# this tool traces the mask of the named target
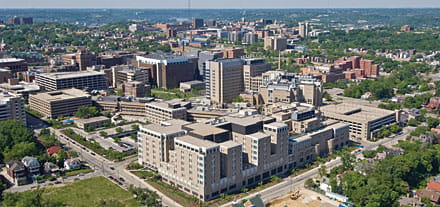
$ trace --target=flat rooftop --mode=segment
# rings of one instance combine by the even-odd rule
[[[184,131],[181,127],[188,124],[191,123],[183,120],[171,119],[173,120],[169,120],[161,122],[161,124],[153,124],[143,125],[142,128],[147,130],[155,132],[161,134],[172,134],[177,132]]]
[[[226,141],[221,143],[219,143],[221,147],[226,148],[231,148],[239,146],[240,146],[242,145],[238,143],[231,140]]]
[[[252,134],[247,135],[245,136],[250,137],[255,139],[259,139],[257,140],[261,139],[266,138],[271,136],[268,134],[266,134],[262,132],[257,132]]]
[[[39,93],[35,95],[31,95],[39,99],[43,100],[47,102],[56,101],[65,100],[83,97],[89,97],[91,96],[87,93],[81,90],[72,88],[73,89],[69,89],[54,91],[42,93]]]
[[[373,107],[359,105],[355,105],[346,103],[341,103],[339,104],[332,104],[320,107],[322,108],[319,109],[323,112],[324,116],[337,118],[345,120],[350,120],[358,122],[363,123],[376,120],[393,114],[396,112],[392,111]]]
[[[104,75],[106,75],[105,74],[101,72],[91,71],[77,71],[75,72],[65,72],[49,73],[45,73],[39,74],[39,76],[43,76],[47,78],[54,79],[64,79],[77,78],[89,76]]]
[[[20,62],[24,61],[24,59],[12,58],[2,58],[4,59],[0,59],[0,63],[9,63]]]
[[[257,123],[261,121],[263,122],[268,121],[275,118],[271,117],[269,117],[262,115],[253,115],[251,116],[239,117],[229,116],[225,116],[226,121],[239,125],[244,126],[249,126]]]
[[[192,146],[195,148],[200,148],[198,147],[207,148],[211,148],[219,146],[219,144],[214,142],[197,138],[191,136],[185,135],[186,136],[177,137],[175,140],[175,142],[179,142],[184,144],[187,145]]]
[[[192,133],[198,134],[204,136],[215,134],[217,134],[229,132],[228,130],[222,129],[214,126],[201,123],[195,123],[191,124],[184,126],[187,127],[191,129],[193,129]]]

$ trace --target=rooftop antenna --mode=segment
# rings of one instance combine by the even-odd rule
[[[191,13],[191,0],[188,0],[188,16],[190,22],[192,18]]]

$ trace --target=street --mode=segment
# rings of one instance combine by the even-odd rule
[[[52,132],[55,133],[60,142],[64,144],[68,147],[78,152],[80,159],[89,163],[90,167],[94,169],[97,173],[96,176],[104,176],[108,177],[111,176],[114,178],[118,179],[121,184],[120,186],[126,189],[131,185],[136,187],[145,188],[157,192],[161,198],[164,207],[180,207],[181,205],[177,203],[163,194],[141,179],[136,176],[132,174],[127,170],[125,168],[129,163],[137,159],[137,157],[127,159],[121,162],[114,162],[106,159],[98,154],[94,153],[86,147],[67,137],[61,132],[63,130],[55,130],[51,129]],[[123,182],[120,178],[123,178]]]

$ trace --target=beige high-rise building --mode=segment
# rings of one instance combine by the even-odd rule
[[[247,91],[252,91],[252,78],[257,77],[261,77],[262,74],[267,71],[271,69],[271,64],[264,61],[266,60],[262,59],[257,58],[259,59],[245,59],[244,61],[243,70],[244,90]]]
[[[258,116],[253,117],[225,117],[223,121],[192,124],[181,120],[171,120],[155,124],[141,126],[138,136],[139,150],[139,163],[160,173],[164,181],[178,187],[181,190],[202,200],[211,200],[218,197],[223,193],[239,192],[242,188],[254,185],[261,181],[270,179],[272,175],[279,175],[287,171],[288,161],[288,129],[285,124],[275,123],[273,118]],[[229,138],[232,132],[233,139]]]
[[[287,49],[287,39],[284,37],[270,36],[268,36],[264,38],[264,49],[267,50],[271,50],[282,51],[286,49]]]
[[[299,25],[299,34],[302,38],[306,38],[308,37],[309,27],[309,23],[307,22],[300,22]]]
[[[24,100],[22,96],[7,92],[1,91],[0,89],[0,121],[9,120],[15,120],[20,122],[26,125],[26,116],[24,106]]]
[[[228,103],[232,101],[236,97],[240,95],[244,88],[243,83],[243,64],[241,59],[223,59],[219,60],[209,61],[210,79],[210,99],[215,102],[220,103]]]

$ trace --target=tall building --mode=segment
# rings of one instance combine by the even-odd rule
[[[228,33],[228,41],[231,42],[241,42],[243,38],[243,32],[239,31],[232,31]]]
[[[264,49],[267,50],[271,50],[282,51],[286,49],[287,49],[287,39],[283,37],[271,36],[266,36],[264,39]]]
[[[200,28],[204,26],[204,20],[199,18],[194,18],[192,21],[192,27],[198,29],[196,28]]]
[[[84,106],[92,106],[91,96],[87,93],[81,90],[71,88],[73,89],[68,89],[35,94],[31,94],[29,97],[29,105],[31,109],[37,111],[46,117],[51,118],[55,118],[59,116],[66,116],[71,115],[78,111],[79,107]]]
[[[36,74],[36,84],[40,86],[42,90],[51,91],[63,89],[74,88],[80,89],[95,90],[103,90],[108,89],[105,73],[98,72],[92,71],[81,71],[79,72],[70,72],[48,73]]]
[[[9,120],[15,120],[20,122],[26,125],[26,116],[24,106],[24,99],[22,96],[7,92],[1,91],[0,89],[0,121]]]
[[[303,38],[308,38],[309,27],[309,23],[307,22],[300,22],[299,25],[299,35]]]
[[[256,43],[258,40],[258,35],[252,32],[247,32],[249,33],[245,33],[243,38],[243,42],[244,44],[248,44],[248,45]]]
[[[265,61],[264,59],[256,58],[254,59],[244,59],[243,71],[244,89],[246,91],[252,91],[251,88],[252,78],[258,76],[260,76],[265,72],[269,71],[271,68],[271,64],[266,62]]]
[[[152,83],[156,85],[161,88],[178,88],[180,83],[180,82],[184,82],[194,80],[196,75],[195,74],[197,66],[197,60],[186,57],[163,54],[152,54],[144,56],[136,56],[137,66],[140,67],[146,67],[151,68],[151,77]]]
[[[285,124],[275,122],[271,117],[224,117],[222,121],[205,123],[198,123],[194,124],[179,120],[171,120],[155,124],[141,126],[138,136],[139,151],[138,156],[138,162],[143,165],[158,172],[161,176],[163,181],[176,186],[183,191],[205,201],[217,198],[223,193],[227,194],[240,191],[240,189],[255,185],[260,182],[268,180],[271,176],[280,175],[288,171],[288,130]]]
[[[78,52],[76,53],[71,54],[67,54],[63,56],[63,61],[65,65],[76,65],[80,71],[84,71],[87,70],[87,67],[93,66],[97,64],[97,56],[91,52],[89,51],[78,50]]]
[[[243,91],[243,64],[241,59],[220,59],[220,60],[209,61],[210,80],[209,93],[211,101],[219,103],[229,103]]]
[[[208,27],[216,27],[217,25],[217,24],[216,20],[211,19],[207,20],[207,23],[206,23]]]

